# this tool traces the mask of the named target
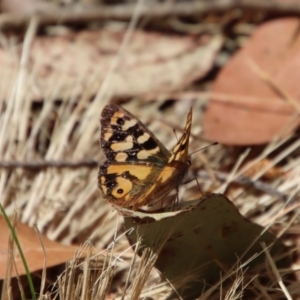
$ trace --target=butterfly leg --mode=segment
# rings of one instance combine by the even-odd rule
[[[197,178],[195,176],[194,178],[187,181],[183,183],[183,185],[187,184],[193,181],[194,179],[196,181],[199,191],[203,197],[205,195],[202,191],[200,185],[200,184]]]
[[[202,196],[204,196],[204,194],[201,189],[200,185],[197,178],[195,177],[194,179],[196,180],[198,187],[199,190]]]
[[[177,187],[176,190],[176,195],[174,200],[173,202],[172,200],[173,204],[172,210],[175,211],[175,206],[179,204],[179,187]]]

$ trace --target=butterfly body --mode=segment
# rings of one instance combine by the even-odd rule
[[[99,168],[98,185],[102,197],[115,205],[123,207],[131,208],[135,210],[142,206],[159,202],[173,190],[179,186],[187,172],[190,165],[188,157],[188,146],[191,127],[192,115],[192,110],[189,112],[186,125],[182,136],[171,152],[167,150],[147,127],[130,113],[118,105],[110,104],[103,109],[101,116],[101,134],[100,143],[107,159]]]

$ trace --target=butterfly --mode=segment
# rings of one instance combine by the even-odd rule
[[[191,130],[192,116],[192,109],[188,112],[186,123],[183,134],[175,146],[170,153],[165,147],[147,127],[129,112],[120,106],[114,104],[110,104],[105,106],[101,114],[101,130],[100,143],[107,160],[99,166],[98,182],[98,186],[101,196],[114,205],[135,210],[146,205],[153,205],[161,201],[174,189],[178,189],[189,168],[190,164],[188,153],[189,139]]]

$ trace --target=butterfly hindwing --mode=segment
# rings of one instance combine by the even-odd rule
[[[156,174],[160,173],[161,168],[156,166],[138,162],[129,166],[128,163],[121,163],[111,164],[107,161],[100,166],[99,175],[99,187],[102,194],[109,201],[116,205],[126,207],[136,207],[140,199],[144,204],[138,206],[146,205],[143,200],[143,194],[151,182],[155,182],[155,178]]]
[[[124,109],[116,105],[110,104],[103,109],[101,116],[101,135],[100,142],[107,159],[99,168],[98,186],[103,197],[114,204],[123,207],[128,207],[135,209],[150,203],[156,203],[166,196],[173,189],[178,187],[186,173],[190,164],[188,158],[188,146],[191,126],[192,114],[192,109],[188,115],[187,121],[184,132],[182,136],[171,152],[167,150],[147,127],[130,113]]]

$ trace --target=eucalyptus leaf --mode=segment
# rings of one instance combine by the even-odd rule
[[[250,268],[251,272],[258,273],[265,260],[265,255],[261,244],[265,242],[274,260],[278,254],[284,254],[284,246],[275,236],[260,226],[251,222],[241,215],[231,201],[221,194],[213,194],[203,198],[178,204],[174,210],[166,209],[159,212],[151,213],[121,209],[121,213],[125,216],[125,227],[128,231],[128,239],[132,245],[141,239],[141,246],[139,250],[140,255],[146,247],[159,254],[155,266],[161,274],[176,290],[171,298],[177,299],[179,294],[183,299],[193,299],[202,294],[215,284],[219,282],[226,272],[233,270],[247,261],[246,268]],[[289,259],[283,258],[277,265],[284,266],[289,265]]]

